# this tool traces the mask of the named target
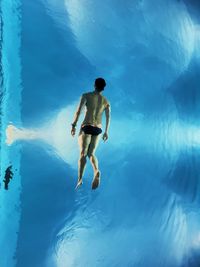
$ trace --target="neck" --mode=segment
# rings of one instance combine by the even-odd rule
[[[97,94],[102,94],[102,90],[100,93],[99,91],[95,89],[94,92]]]

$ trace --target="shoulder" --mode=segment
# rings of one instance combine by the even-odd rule
[[[87,93],[82,93],[82,97],[86,97],[87,95]]]
[[[89,93],[87,92],[83,93],[82,92],[81,98],[82,100],[86,100],[88,97]]]
[[[92,93],[90,92],[86,92],[82,94],[83,99],[84,98],[88,98]]]
[[[110,101],[104,96],[103,95],[104,104],[105,108],[112,106],[110,105]]]

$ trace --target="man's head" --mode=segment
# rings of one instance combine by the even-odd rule
[[[103,91],[105,86],[106,86],[106,83],[104,79],[102,78],[98,78],[95,80],[95,84],[94,85],[96,90],[99,92]]]

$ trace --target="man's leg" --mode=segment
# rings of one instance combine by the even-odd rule
[[[97,157],[95,156],[95,152],[98,145],[100,139],[100,135],[96,135],[98,136],[92,136],[91,139],[87,154],[89,158],[93,168],[94,172],[94,177],[92,185],[92,189],[96,189],[98,187],[100,180],[100,174]]]
[[[91,135],[87,134],[86,135],[83,131],[79,136],[78,140],[79,144],[80,152],[80,157],[78,163],[78,181],[77,186],[76,188],[80,186],[82,183],[82,178],[85,168],[88,149],[91,139]]]

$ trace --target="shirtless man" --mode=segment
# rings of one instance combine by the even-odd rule
[[[78,164],[78,180],[77,184],[76,189],[82,185],[82,177],[85,169],[87,158],[89,158],[93,168],[94,172],[94,177],[92,183],[92,189],[96,189],[99,185],[100,181],[100,171],[98,165],[98,161],[95,155],[95,151],[99,142],[102,131],[102,115],[105,110],[106,118],[106,124],[105,131],[102,138],[103,138],[104,142],[108,139],[108,131],[110,123],[110,111],[111,109],[110,104],[106,98],[101,94],[107,84],[103,78],[96,78],[94,86],[95,90],[94,91],[82,94],[80,102],[74,117],[74,120],[72,124],[71,134],[74,136],[76,132],[76,125],[83,107],[86,106],[86,110],[84,119],[81,125],[79,133],[78,141],[80,148],[80,156]]]

